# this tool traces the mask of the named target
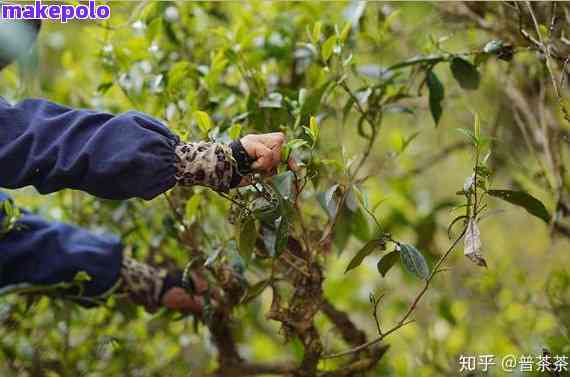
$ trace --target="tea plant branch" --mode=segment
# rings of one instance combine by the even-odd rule
[[[560,99],[560,92],[557,84],[552,66],[551,56],[551,52],[549,46],[545,42],[543,37],[534,11],[529,1],[524,1],[527,7],[531,16],[538,38],[539,44],[540,49],[544,52],[545,56],[545,60],[547,69],[552,82],[553,87],[556,97]]]
[[[335,215],[331,222],[330,222],[328,227],[326,227],[322,237],[321,238],[320,243],[323,244],[332,233],[336,224],[337,223],[345,203],[348,191],[343,191],[343,193],[341,199],[337,205]]]
[[[375,141],[377,137],[378,131],[375,118],[371,117],[369,112],[365,111],[360,103],[359,99],[356,96],[348,86],[344,80],[339,84],[350,97],[355,104],[359,113],[365,118],[367,122],[371,126],[372,133],[368,141],[364,154],[352,175],[352,178],[356,177],[358,173],[368,158],[370,154]]]
[[[281,259],[288,265],[293,268],[298,272],[305,276],[306,277],[310,277],[309,273],[298,266],[292,261],[287,258],[285,253],[283,253],[278,257]]]
[[[243,210],[245,210],[249,212],[249,208],[243,204],[237,201],[230,196],[220,192],[215,191],[220,195],[220,196],[236,205],[242,209]]]
[[[414,321],[409,319],[409,318],[416,308],[428,290],[433,279],[440,267],[447,259],[451,253],[463,238],[467,229],[465,226],[464,229],[447,250],[435,264],[422,289],[418,293],[410,305],[406,312],[394,326],[380,335],[376,338],[364,344],[342,352],[323,356],[323,359],[330,359],[337,358],[354,354],[382,341],[391,334]]]
[[[381,322],[378,313],[378,307],[384,295],[382,295],[377,299],[372,295],[371,294],[371,298],[373,302],[373,310],[372,314],[377,328],[378,335],[382,337],[383,333],[381,326]]]
[[[426,159],[418,166],[401,175],[400,178],[408,178],[420,174],[426,170],[432,167],[437,163],[442,161],[446,159],[451,153],[461,150],[469,146],[469,144],[465,142],[457,142],[459,143],[452,144],[446,147],[438,153]]]
[[[302,234],[303,241],[305,244],[305,253],[311,260],[313,256],[311,252],[311,247],[309,237],[309,235],[300,204],[299,203],[299,199],[304,185],[301,187],[299,187],[299,179],[297,173],[294,171],[292,171],[294,178],[294,182],[296,194],[294,200],[294,207],[297,213]]]
[[[554,71],[552,59],[553,57],[561,62],[568,57],[563,57],[556,54],[551,50],[550,45],[544,41],[536,15],[529,1],[524,1],[529,11],[538,39],[533,38],[527,31],[522,28],[521,16],[522,12],[518,3],[516,3],[519,13],[519,30],[520,34],[536,48],[544,54],[545,58],[546,67],[550,77],[555,95],[557,99],[559,107],[563,114],[565,120],[570,124],[570,111],[568,110],[563,102],[563,98],[558,85]],[[564,68],[562,72],[564,76]]]
[[[360,330],[349,317],[347,313],[336,308],[328,299],[324,299],[321,306],[321,310],[325,315],[335,326],[341,335],[344,341],[350,345],[357,346],[367,341],[367,337],[364,331]]]
[[[289,364],[265,364],[247,363],[243,363],[238,365],[225,367],[221,368],[217,371],[209,375],[209,377],[240,377],[245,376],[268,375],[288,375],[294,372],[296,368]]]
[[[557,222],[554,222],[554,229],[560,234],[570,239],[570,227],[567,226],[563,224],[559,221],[555,221]]]
[[[172,199],[168,193],[164,193],[163,195],[164,195],[172,213],[173,213],[174,217],[185,230],[187,229],[186,225],[184,221],[184,217],[181,215],[176,206],[172,201]]]
[[[566,121],[570,124],[570,113],[564,104],[562,96],[556,80],[554,71],[552,65],[550,45],[545,43],[544,38],[540,31],[540,27],[533,9],[529,1],[524,2],[528,8],[538,37],[543,51],[545,55],[545,62],[560,109],[562,112]],[[556,175],[556,187],[555,189],[557,210],[560,205],[562,198],[564,188],[562,172],[556,170],[555,162],[548,132],[548,125],[544,122],[541,121],[545,144],[545,149],[554,174]],[[554,17],[552,20],[552,29],[554,24]],[[555,230],[554,223],[552,224],[552,229]],[[564,70],[562,74],[564,78]]]
[[[357,375],[361,375],[375,367],[380,360],[386,353],[389,348],[389,345],[383,345],[378,347],[371,352],[370,356],[363,358],[357,359],[335,370],[331,371],[322,372],[318,374],[318,377],[349,377]]]

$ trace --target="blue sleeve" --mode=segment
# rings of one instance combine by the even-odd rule
[[[176,158],[174,149],[179,140],[160,122],[144,114],[133,111],[118,115],[70,108],[39,99],[29,99],[12,106],[0,97],[0,187],[12,189],[32,185],[41,193],[49,193],[66,188],[81,190],[102,198],[119,200],[134,197],[150,199],[168,190],[175,184]]]
[[[123,247],[115,237],[96,235],[85,230],[57,222],[48,222],[38,216],[24,212],[13,229],[4,234],[0,233],[0,292],[9,291],[13,288],[24,288],[28,286],[47,286],[60,283],[71,283],[78,272],[83,271],[90,275],[91,280],[83,284],[83,295],[89,297],[95,297],[103,294],[115,286],[119,279],[120,269],[122,261]],[[0,228],[5,215],[2,210],[4,201],[9,199],[4,194],[0,193]]]

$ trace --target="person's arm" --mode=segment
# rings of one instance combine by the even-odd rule
[[[203,142],[195,143],[181,143],[178,137],[159,121],[145,114],[133,111],[117,115],[87,110],[73,109],[40,99],[25,100],[13,106],[0,98],[0,187],[17,188],[32,185],[41,193],[49,193],[66,188],[82,190],[99,197],[111,199],[125,199],[133,197],[151,199],[173,187],[177,183],[185,185],[204,185],[222,192],[237,186],[253,161],[253,168],[271,169],[278,163],[278,152],[283,142],[283,136],[267,136],[276,148],[266,148],[263,143],[250,139],[245,146],[238,140],[230,145]]]
[[[154,312],[163,307],[187,313],[200,314],[202,309],[199,296],[207,290],[206,282],[195,271],[191,273],[190,288],[197,296],[188,294],[187,288],[182,280],[182,271],[171,272],[137,261],[125,254],[123,245],[112,235],[98,235],[77,227],[58,222],[49,222],[36,215],[24,211],[8,229],[6,225],[7,214],[5,208],[7,204],[14,208],[8,196],[0,192],[0,295],[8,293],[22,293],[43,294],[70,299],[84,306],[93,306],[104,301],[109,294],[116,293],[125,295],[133,302],[143,306],[149,312]],[[86,273],[89,279],[78,282],[74,279],[82,272]]]
[[[3,229],[4,221],[7,215],[4,209],[9,198],[0,192],[0,292],[17,288],[24,290],[64,283],[72,283],[78,272],[85,271],[92,279],[85,282],[83,294],[87,297],[95,297],[103,294],[112,289],[119,279],[122,261],[123,247],[116,237],[108,235],[97,235],[80,228],[57,222],[49,222],[34,214],[23,212],[10,229]]]

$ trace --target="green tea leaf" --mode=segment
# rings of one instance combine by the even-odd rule
[[[87,281],[91,281],[92,279],[92,278],[87,272],[83,271],[79,271],[74,277],[73,281],[77,283],[85,282]]]
[[[430,70],[427,74],[426,81],[429,91],[429,105],[432,116],[436,125],[437,126],[441,117],[443,109],[441,104],[443,100],[445,95],[445,91],[443,85],[439,79],[434,72]]]
[[[190,220],[191,219],[195,216],[199,207],[201,200],[201,195],[197,194],[195,194],[191,199],[187,201],[185,208],[185,214],[186,218]]]
[[[262,294],[265,289],[270,285],[271,281],[271,279],[265,279],[260,281],[252,286],[249,287],[246,294],[242,300],[241,304],[247,304],[252,301],[257,297]]]
[[[272,178],[272,182],[275,188],[279,193],[285,200],[292,200],[294,195],[294,183],[295,177],[292,171],[287,171],[283,173],[278,175],[277,175]]]
[[[328,81],[319,87],[313,89],[305,90],[303,96],[303,101],[301,104],[301,116],[308,116],[312,114],[318,114],[321,102],[324,94],[329,87],[333,81]]]
[[[253,253],[257,236],[257,234],[254,217],[248,216],[242,220],[239,226],[239,231],[238,248],[241,256],[247,260]]]
[[[311,41],[315,44],[319,42],[321,35],[322,23],[320,22],[316,22],[313,28],[311,35]]]
[[[393,251],[381,257],[377,264],[377,268],[382,277],[385,277],[387,273],[397,261],[399,256],[397,251]]]
[[[451,61],[450,68],[455,79],[463,89],[470,90],[476,90],[479,86],[480,80],[480,76],[479,72],[475,66],[466,60],[462,58],[458,57],[454,57]]]
[[[289,148],[292,151],[297,149],[308,144],[309,143],[305,140],[301,139],[293,139],[289,141],[288,141],[285,146]]]
[[[402,264],[405,269],[420,279],[425,280],[429,277],[430,273],[429,268],[425,259],[421,253],[412,245],[406,244],[400,244],[399,249],[400,259]]]
[[[181,89],[183,82],[190,77],[191,73],[191,64],[185,61],[177,63],[173,65],[171,69],[169,70],[167,78],[168,78],[167,89],[170,91],[175,91]]]
[[[360,249],[350,262],[345,271],[346,273],[355,268],[361,265],[364,259],[368,256],[378,248],[382,246],[382,241],[377,239],[368,242]]]
[[[462,134],[469,139],[474,146],[477,146],[478,142],[478,141],[474,134],[471,130],[463,128],[457,128],[454,130]]]
[[[321,50],[321,54],[322,58],[326,63],[332,55],[335,46],[336,46],[337,41],[337,37],[338,36],[334,35],[330,37],[322,44]]]
[[[551,218],[550,214],[542,202],[524,191],[504,190],[489,190],[487,194],[501,199],[515,205],[522,207],[531,214],[543,220],[544,222],[549,223]]]
[[[258,198],[254,200],[251,209],[255,217],[259,220],[265,223],[273,224],[278,217],[280,216],[279,211],[279,206],[271,203],[264,198]]]
[[[228,136],[229,136],[231,140],[235,140],[239,138],[241,134],[242,126],[241,124],[237,123],[231,126],[228,131]]]
[[[272,256],[279,256],[283,250],[287,247],[288,242],[289,230],[289,221],[286,216],[282,216],[276,220],[276,225],[277,229],[275,237],[276,237],[275,242],[275,251],[274,249],[275,254]]]
[[[348,38],[349,35],[352,28],[352,24],[348,22],[346,22],[340,34],[340,41],[344,43]]]
[[[207,134],[209,130],[213,127],[213,123],[209,116],[206,112],[200,111],[195,111],[193,114],[196,121],[201,131],[205,134]]]
[[[364,241],[371,238],[370,229],[368,219],[363,209],[359,208],[354,212],[350,211],[351,210],[346,207],[349,211],[350,228],[351,234],[355,236],[359,240]]]
[[[311,132],[311,136],[313,140],[313,142],[316,142],[318,138],[319,134],[319,129],[317,121],[315,117],[311,117],[310,120],[310,124],[309,128]]]

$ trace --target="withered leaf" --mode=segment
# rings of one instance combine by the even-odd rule
[[[482,247],[482,244],[480,236],[480,231],[475,218],[473,217],[469,219],[465,235],[464,242],[464,255],[470,259],[474,263],[482,267],[487,267],[486,261],[482,255],[481,251]]]

